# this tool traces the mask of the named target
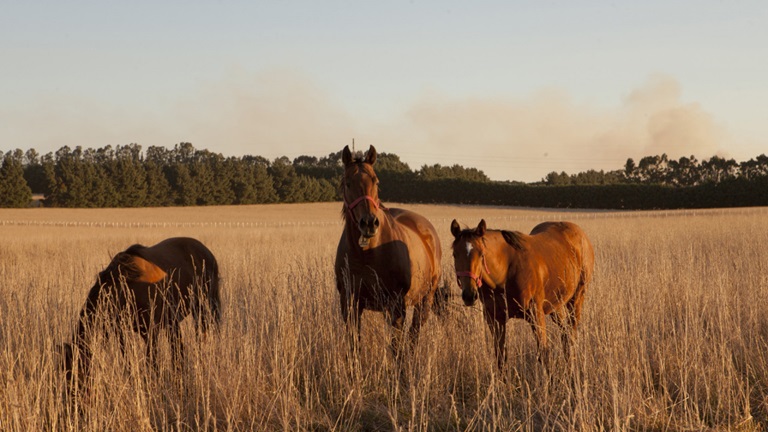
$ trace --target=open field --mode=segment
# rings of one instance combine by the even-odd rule
[[[442,237],[444,278],[456,293],[448,227],[453,218],[474,227],[482,216],[490,227],[527,231],[543,220],[570,220],[582,226],[595,246],[597,271],[588,292],[572,363],[566,364],[559,349],[557,327],[549,321],[555,366],[549,375],[535,359],[535,344],[529,326],[521,321],[508,323],[508,369],[497,373],[490,338],[479,308],[464,308],[456,298],[443,317],[431,317],[424,328],[414,357],[402,381],[388,353],[389,331],[381,315],[369,312],[363,315],[363,346],[359,357],[351,356],[340,317],[332,265],[341,228],[340,203],[325,204],[145,209],[40,209],[0,210],[0,424],[0,431],[73,430],[614,430],[765,430],[768,426],[768,240],[768,208],[633,213],[526,210],[479,207],[406,205],[430,218]],[[56,367],[55,346],[68,340],[88,289],[114,254],[134,243],[150,245],[170,236],[196,236],[215,253],[221,266],[224,320],[219,335],[196,345],[192,326],[185,322],[186,364],[180,375],[173,372],[166,353],[157,372],[147,366],[139,337],[130,338],[125,357],[112,340],[95,351],[92,391],[73,408],[63,397],[63,375]]]

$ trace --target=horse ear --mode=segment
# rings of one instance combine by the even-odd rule
[[[352,154],[349,148],[349,146],[345,146],[342,153],[342,160],[344,165],[347,166],[351,163],[352,163]]]
[[[450,229],[453,236],[458,239],[461,233],[461,229],[459,224],[456,219],[454,219],[451,224],[451,225]]]
[[[484,219],[481,219],[481,220],[476,229],[476,235],[480,237],[481,237],[485,234],[487,227],[486,228],[486,223]]]
[[[502,235],[506,242],[515,249],[522,250],[523,246],[521,240],[521,234],[518,232],[502,231]]]
[[[370,144],[370,146],[365,159],[365,162],[371,165],[375,163],[377,156],[377,152],[374,146]]]

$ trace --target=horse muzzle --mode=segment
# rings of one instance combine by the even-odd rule
[[[477,290],[472,287],[467,287],[462,290],[462,299],[466,306],[474,306],[479,296]]]
[[[369,214],[364,216],[359,220],[358,224],[361,234],[359,241],[360,247],[366,247],[370,239],[376,236],[380,223],[378,217],[374,214]]]
[[[380,225],[379,218],[374,214],[367,214],[359,219],[358,224],[362,235],[369,237],[369,238],[375,236]]]

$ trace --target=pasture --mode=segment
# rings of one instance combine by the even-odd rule
[[[530,327],[520,319],[507,324],[507,367],[500,375],[496,369],[491,338],[478,306],[468,308],[455,296],[442,317],[430,316],[402,379],[389,353],[389,330],[380,313],[363,314],[361,352],[352,356],[340,315],[332,265],[342,228],[341,203],[194,208],[127,209],[0,209],[0,431],[54,430],[302,430],[323,431],[390,430],[764,430],[768,425],[768,238],[767,208],[652,212],[574,212],[454,206],[404,205],[428,217],[438,230],[443,250],[443,278],[458,295],[450,252],[452,219],[473,227],[484,217],[489,227],[527,232],[543,220],[570,220],[580,225],[594,244],[596,265],[570,362],[566,362],[558,345],[553,345],[553,369],[548,373],[536,360],[536,347]],[[195,344],[193,324],[185,321],[182,330],[187,350],[183,371],[177,373],[171,364],[167,340],[162,340],[157,371],[148,366],[139,336],[129,337],[125,357],[114,340],[104,341],[94,352],[90,392],[72,404],[65,400],[63,374],[57,367],[56,346],[70,337],[89,287],[114,254],[135,243],[150,245],[171,236],[193,236],[211,248],[220,265],[223,322],[217,336]],[[558,328],[548,319],[552,340],[559,339]]]

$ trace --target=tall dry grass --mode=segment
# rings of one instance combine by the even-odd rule
[[[542,220],[571,220],[581,225],[594,243],[597,265],[571,361],[565,362],[557,344],[558,328],[549,322],[556,362],[549,374],[535,359],[535,345],[529,325],[519,321],[509,322],[508,369],[498,374],[489,337],[479,309],[464,308],[456,299],[443,317],[430,319],[402,378],[389,355],[389,330],[380,314],[364,313],[361,353],[352,356],[341,322],[332,263],[341,229],[338,204],[178,209],[92,210],[0,210],[0,423],[0,430],[343,430],[763,430],[768,424],[768,318],[763,310],[768,303],[768,232],[765,228],[767,209],[648,213],[551,212],[451,206],[407,206],[427,215],[437,227],[443,243],[445,279],[453,285],[449,224],[454,217],[473,226],[484,216],[490,227],[528,231]],[[57,367],[56,345],[70,338],[76,316],[95,277],[115,253],[134,243],[152,244],[164,238],[179,235],[198,237],[216,254],[222,271],[223,323],[217,336],[196,342],[191,324],[183,326],[187,353],[183,371],[177,373],[170,363],[167,342],[162,346],[158,370],[148,367],[140,338],[130,336],[124,357],[115,341],[97,340],[90,391],[78,399],[66,399],[63,374]]]

